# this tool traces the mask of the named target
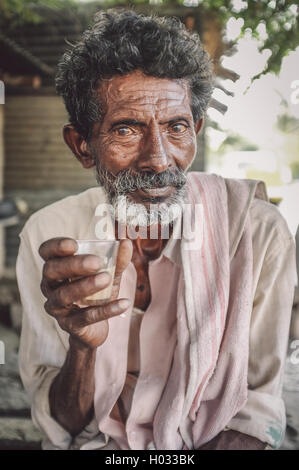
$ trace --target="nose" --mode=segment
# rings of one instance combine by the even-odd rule
[[[139,171],[151,171],[157,173],[163,172],[170,166],[171,166],[167,156],[167,153],[160,132],[159,128],[155,126],[148,131],[145,135],[142,144],[141,152],[140,153],[137,164]]]

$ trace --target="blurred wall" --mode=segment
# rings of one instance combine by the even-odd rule
[[[75,190],[88,187],[95,183],[92,172],[82,170],[81,166],[69,150],[62,137],[62,126],[68,122],[64,106],[60,97],[52,96],[11,96],[7,98],[4,133],[5,137],[6,164],[5,169],[5,191],[9,192],[18,189],[26,191],[54,189]]]
[[[71,194],[77,193],[97,184],[95,179],[93,170],[84,170],[65,144],[62,135],[62,127],[67,122],[67,115],[61,98],[54,95],[53,91],[48,95],[41,91],[37,94],[7,96],[5,110],[4,140],[5,144],[4,190],[7,197],[23,199],[28,204],[28,212],[21,219],[19,224],[6,229],[6,266],[10,267],[14,266],[19,243],[18,234],[21,230],[26,219],[35,211],[55,201]]]
[[[4,162],[4,141],[3,136],[4,114],[4,105],[0,103],[0,199],[2,198],[3,194],[3,174],[4,168],[3,170]],[[1,276],[3,271],[4,263],[4,230],[0,225],[0,278]]]

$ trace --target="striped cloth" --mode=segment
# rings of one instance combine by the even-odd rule
[[[192,172],[188,177],[189,187],[189,201],[193,205],[188,217],[192,217],[196,211],[196,204],[202,204],[202,234],[189,248],[190,242],[182,239],[181,248],[183,267],[178,293],[178,330],[177,349],[169,379],[155,417],[157,433],[154,440],[160,443],[160,448],[172,448],[176,440],[176,432],[178,428],[187,448],[196,448],[207,442],[221,431],[246,402],[247,396],[247,380],[250,318],[252,309],[252,249],[251,228],[247,218],[249,204],[260,188],[258,181],[243,180],[233,181],[224,179],[216,175],[206,175]],[[239,198],[229,198],[234,201],[234,206],[228,207],[228,194],[232,191],[237,191]],[[188,212],[184,210],[184,218],[188,216]],[[172,403],[176,404],[175,411]]]

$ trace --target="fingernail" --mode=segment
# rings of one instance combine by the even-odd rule
[[[71,239],[65,239],[61,240],[59,247],[60,250],[64,252],[71,252],[75,250],[77,244],[75,240]]]
[[[119,307],[122,309],[128,309],[128,306],[129,308],[131,302],[130,301],[126,299],[123,299],[119,301]]]
[[[119,317],[126,318],[126,314],[124,313],[123,313],[119,315],[121,316]]]

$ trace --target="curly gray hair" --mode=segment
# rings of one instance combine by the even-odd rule
[[[138,69],[148,75],[161,78],[184,79],[189,82],[191,98],[191,107],[194,121],[198,120],[205,113],[213,91],[211,62],[208,53],[204,50],[197,34],[188,32],[183,24],[178,20],[174,18],[147,16],[126,10],[111,9],[106,11],[101,11],[96,14],[94,23],[92,28],[84,32],[82,40],[73,46],[63,55],[58,67],[56,78],[56,90],[62,96],[69,115],[70,122],[86,141],[90,137],[93,124],[101,121],[103,111],[101,104],[95,96],[95,91],[101,79],[110,78],[115,75],[124,75]]]

